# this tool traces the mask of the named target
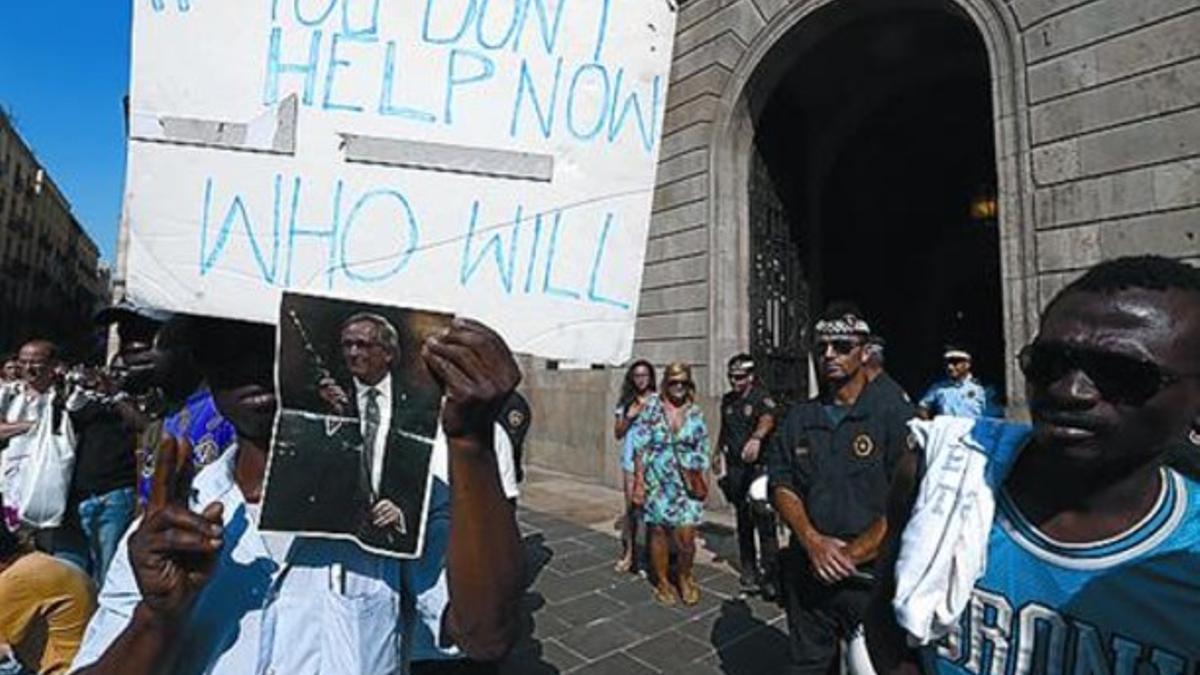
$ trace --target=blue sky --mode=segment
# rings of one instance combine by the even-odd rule
[[[19,131],[67,197],[79,221],[100,247],[102,258],[114,262],[125,163],[123,101],[128,89],[129,60],[130,0],[103,0],[96,2],[60,2],[42,1],[4,2],[4,19],[0,33],[0,103],[12,112]]]

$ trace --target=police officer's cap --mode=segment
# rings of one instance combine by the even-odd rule
[[[731,357],[728,363],[728,372],[731,374],[750,374],[754,372],[755,365],[752,356],[748,354],[742,353]]]
[[[945,347],[943,359],[947,361],[956,360],[972,361],[972,356],[969,350],[961,345],[949,344]]]

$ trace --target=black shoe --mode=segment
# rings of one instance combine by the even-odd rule
[[[752,568],[744,568],[739,575],[739,584],[744,589],[753,589],[758,586],[756,576]]]
[[[779,596],[779,590],[775,581],[771,578],[765,578],[760,583],[760,593],[762,598],[767,601],[772,602],[776,601]]]

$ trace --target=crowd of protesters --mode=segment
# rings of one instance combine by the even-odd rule
[[[115,325],[120,347],[106,367],[67,366],[49,340],[31,340],[4,364],[0,393],[1,489],[5,521],[0,530],[0,674],[206,672],[462,673],[489,672],[514,641],[524,562],[514,516],[520,445],[530,420],[528,405],[513,391],[521,376],[503,339],[479,324],[461,319],[424,343],[421,356],[447,393],[440,420],[442,491],[434,491],[422,558],[408,562],[369,553],[350,542],[263,533],[257,528],[276,403],[274,388],[274,332],[269,326],[164,313],[124,303],[100,313],[99,323]]]
[[[750,354],[730,357],[717,434],[710,434],[688,364],[636,362],[628,370],[613,419],[626,481],[618,572],[641,572],[640,527],[645,526],[650,598],[665,606],[698,604],[702,592],[692,568],[712,478],[735,511],[741,584],[786,609],[790,673],[870,673],[1195,672],[1200,665],[1200,482],[1200,270],[1164,258],[1138,257],[1103,262],[1058,293],[1043,312],[1037,336],[1019,354],[1029,409],[1003,412],[993,390],[972,373],[973,353],[955,344],[942,353],[946,373],[915,403],[887,373],[884,340],[857,306],[834,302],[810,328],[815,394],[805,401],[778,401],[758,380]],[[459,319],[423,344],[420,356],[447,394],[439,417],[444,463],[421,558],[405,562],[371,553],[351,542],[258,530],[276,404],[274,331],[267,326],[220,319],[176,316],[126,304],[105,310],[98,320],[115,326],[120,348],[103,368],[64,364],[52,341],[29,340],[0,369],[0,675],[39,673],[492,673],[517,637],[525,561],[514,514],[520,445],[532,413],[514,394],[521,372],[503,339],[481,324]],[[361,348],[387,350],[387,341],[375,334]]]

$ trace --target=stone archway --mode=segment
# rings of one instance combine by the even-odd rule
[[[717,102],[709,145],[709,312],[710,390],[720,391],[720,365],[725,355],[745,349],[749,342],[747,282],[750,262],[748,185],[753,142],[756,93],[771,89],[790,65],[769,52],[786,37],[803,43],[819,41],[834,23],[870,13],[874,8],[856,0],[812,0],[783,7],[758,30],[738,60]],[[888,10],[937,8],[964,15],[974,24],[985,47],[990,72],[999,215],[1000,260],[1005,348],[1010,357],[1031,335],[1036,325],[1037,298],[1031,184],[1023,81],[1025,72],[1014,22],[1007,8],[992,0],[906,0],[888,4]],[[1018,404],[1023,398],[1021,381],[1012,358],[1005,360],[1010,401]]]

